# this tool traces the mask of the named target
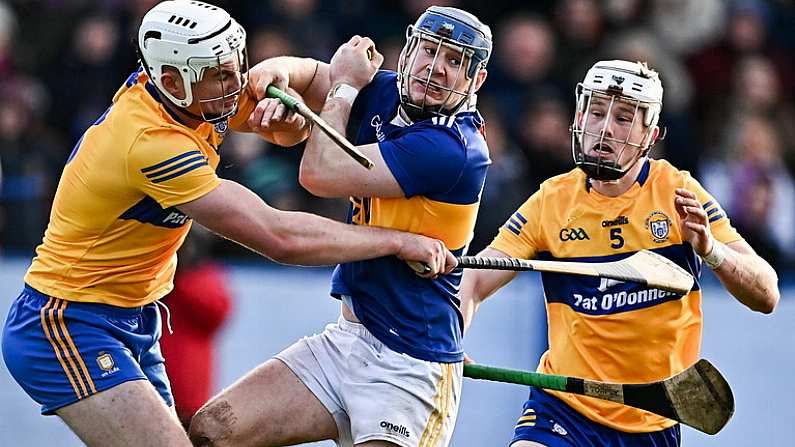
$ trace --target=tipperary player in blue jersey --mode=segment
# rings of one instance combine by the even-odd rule
[[[548,180],[509,218],[489,247],[478,255],[584,262],[603,262],[621,259],[643,249],[652,250],[680,265],[698,280],[703,264],[712,269],[729,292],[748,308],[769,314],[780,300],[776,274],[732,226],[721,206],[694,178],[665,161],[648,159],[648,152],[660,136],[659,120],[664,89],[657,73],[640,62],[618,61],[596,62],[578,86],[576,110],[572,128],[572,148],[576,169]],[[630,283],[545,273],[542,277],[548,317],[548,349],[539,362],[538,372],[620,383],[651,383],[676,374],[698,361],[703,323],[700,282],[682,296]],[[646,446],[677,447],[680,443],[680,431],[677,422],[639,409],[583,396],[533,388],[515,424],[512,447],[637,447]],[[515,271],[471,270],[465,273],[461,288],[462,310],[467,326],[481,302],[515,277]]]
[[[456,262],[440,241],[404,232],[344,224],[304,213],[274,210],[242,185],[216,177],[220,146],[227,130],[250,131],[249,118],[264,109],[278,110],[274,100],[257,101],[247,83],[248,75],[257,73],[258,68],[247,69],[244,29],[223,9],[197,1],[168,1],[157,4],[143,18],[138,41],[142,64],[120,88],[107,111],[85,132],[67,161],[56,194],[44,239],[25,277],[26,284],[9,311],[2,335],[3,358],[10,374],[41,407],[42,414],[57,414],[88,446],[190,446],[190,442],[174,412],[171,391],[159,345],[161,327],[157,301],[172,290],[178,250],[194,219],[207,227],[280,262],[319,265],[392,255],[430,263],[432,275],[451,270]],[[308,136],[301,123],[283,114],[267,126],[256,120],[256,130],[271,141],[292,146]]]
[[[320,197],[350,197],[348,220],[356,225],[393,228],[439,238],[457,255],[464,253],[471,238],[490,157],[483,134],[484,121],[476,109],[476,92],[483,84],[491,48],[491,30],[472,15],[459,9],[433,6],[426,10],[409,30],[396,72],[377,70],[383,60],[370,39],[356,36],[339,48],[328,65],[307,59],[279,58],[273,60],[274,73],[260,83],[283,83],[302,93],[311,107],[323,104],[321,117],[348,137],[376,166],[365,171],[315,128],[310,135],[302,161],[300,179],[303,186]],[[193,419],[191,437],[201,445],[282,445],[334,438],[339,446],[448,446],[459,406],[462,371],[462,318],[457,297],[461,272],[432,279],[421,278],[405,263],[393,257],[379,257],[369,261],[340,264],[332,276],[331,295],[341,300],[342,316],[319,335],[305,338],[268,361],[209,402]]]

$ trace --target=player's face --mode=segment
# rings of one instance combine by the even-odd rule
[[[609,96],[598,95],[594,93],[586,113],[579,114],[580,126],[584,126],[583,145],[583,150],[586,155],[600,158],[606,162],[614,163],[620,166],[626,166],[633,161],[640,151],[644,149],[642,146],[649,129],[643,125],[643,118],[644,110],[633,103],[617,99],[612,102]]]
[[[431,107],[440,106],[450,109],[460,103],[468,90],[471,80],[467,79],[465,74],[469,61],[469,57],[465,56],[460,48],[455,48],[420,38],[418,45],[414,50],[414,54],[408,55],[411,73],[408,89],[412,104],[419,106]]]
[[[218,66],[205,69],[201,80],[193,84],[194,101],[190,108],[195,113],[205,116],[217,116],[228,112],[235,107],[242,91],[243,79],[239,63],[235,60],[229,60]]]

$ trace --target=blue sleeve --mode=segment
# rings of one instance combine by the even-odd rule
[[[384,141],[379,144],[381,153],[387,165],[401,187],[406,197],[443,193],[453,188],[459,180],[466,162],[466,148],[459,135],[446,126],[433,126],[419,125],[419,128],[411,129],[394,139]]]

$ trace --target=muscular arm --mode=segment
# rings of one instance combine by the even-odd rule
[[[725,245],[726,259],[713,271],[727,290],[740,302],[753,310],[764,313],[771,313],[775,308],[780,298],[780,293],[778,287],[778,277],[772,266],[759,256],[755,252],[745,241],[737,241]],[[714,243],[721,244],[716,240]]]
[[[400,232],[372,227],[362,227],[344,224],[307,213],[280,211],[269,206],[252,192],[235,182],[224,180],[216,189],[198,199],[177,207],[207,228],[278,262],[305,265],[328,265],[392,255],[408,260],[420,260],[408,258],[427,257],[438,266],[447,260],[451,270],[455,263],[453,255],[442,253],[442,262],[437,259],[439,255],[427,253],[438,249],[446,253],[440,241],[428,246],[427,238]],[[442,266],[437,272],[446,269]]]
[[[382,157],[378,144],[356,146],[362,153],[373,161],[374,167],[369,170],[363,168],[352,158],[340,149],[328,136],[315,126],[311,132],[300,164],[299,180],[302,186],[315,195],[322,197],[341,197],[354,196],[377,197],[404,197],[403,191]],[[347,102],[338,98],[327,99],[320,116],[343,135],[349,118],[351,107]]]
[[[725,244],[714,239],[710,229],[709,218],[694,192],[679,187],[675,194],[675,205],[680,218],[680,227],[684,239],[689,242],[697,254],[703,258],[716,249],[725,253],[725,259],[714,271],[727,290],[739,301],[751,309],[764,313],[770,313],[775,309],[780,297],[777,275],[773,268],[744,241],[737,241]]]
[[[328,64],[314,59],[288,56],[281,56],[264,60],[250,69],[250,82],[258,99],[265,98],[265,90],[269,84],[274,84],[281,88],[289,88],[302,97],[306,105],[315,111],[320,110],[325,102],[326,95],[330,88],[329,68]]]
[[[461,310],[464,322],[464,333],[468,329],[481,303],[498,290],[507,284],[515,277],[517,272],[513,271],[495,270],[478,270],[473,269],[465,271],[461,284],[459,297],[461,302]],[[491,248],[486,248],[477,255],[480,257],[508,257],[505,253]]]
[[[365,196],[370,197],[404,197],[404,192],[382,158],[378,144],[369,144],[356,147],[365,155],[372,160],[375,166],[369,170],[364,169],[343,151],[316,126],[310,134],[302,160],[299,178],[301,185],[314,194],[323,197]],[[358,90],[370,83],[384,58],[376,51],[371,39],[354,36],[351,40],[340,47],[332,58],[330,65],[320,68],[310,89],[311,95],[325,91],[337,84],[346,84]],[[325,101],[320,116],[340,133],[344,135],[351,111],[352,104],[344,99],[331,97]]]

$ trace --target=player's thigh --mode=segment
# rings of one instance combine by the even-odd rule
[[[337,428],[333,417],[312,393],[282,361],[272,358],[255,369],[213,398],[194,415],[190,429],[190,437],[196,446],[238,446],[285,445],[337,438]]]
[[[56,413],[87,446],[114,447],[118,446],[157,447],[162,446],[187,447],[192,446],[174,411],[168,407],[150,382],[143,380],[136,380],[123,383],[57,410]]]
[[[510,447],[548,447],[545,445],[540,443],[529,441],[524,440],[520,440],[515,442],[510,445]]]

